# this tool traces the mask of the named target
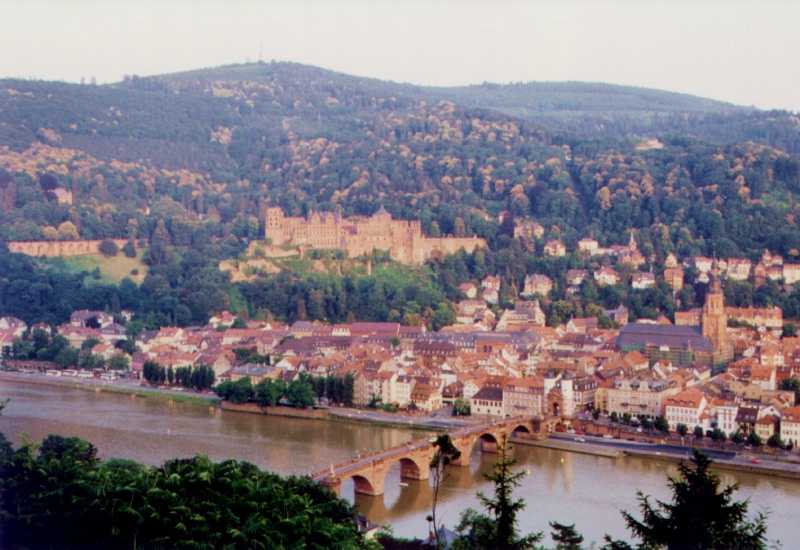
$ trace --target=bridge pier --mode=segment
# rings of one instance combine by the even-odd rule
[[[327,487],[337,496],[341,497],[341,480],[338,478],[326,478],[319,481],[319,483]]]
[[[459,458],[451,462],[452,466],[465,467],[469,467],[471,454],[474,443],[474,438],[452,439],[454,445],[460,452]]]
[[[453,440],[454,444],[461,453],[460,457],[451,463],[455,466],[466,467],[470,466],[470,460],[472,452],[477,443],[481,452],[489,454],[494,454],[498,453],[498,442],[502,432],[488,432],[481,434]]]
[[[384,494],[384,486],[386,471],[375,471],[373,476],[368,477],[357,475],[352,477],[354,484],[354,493],[372,496],[380,496]]]

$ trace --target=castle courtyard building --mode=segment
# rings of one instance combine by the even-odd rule
[[[369,254],[376,250],[387,251],[395,261],[419,265],[438,254],[444,255],[458,252],[461,248],[468,252],[487,247],[484,239],[477,237],[428,237],[423,234],[419,220],[394,220],[388,212],[382,208],[370,217],[344,217],[337,213],[312,213],[305,217],[286,217],[281,209],[273,207],[266,210],[265,236],[276,246],[286,245],[322,249],[342,249],[351,257]]]

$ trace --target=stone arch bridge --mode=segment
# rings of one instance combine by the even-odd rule
[[[356,493],[376,496],[383,495],[385,479],[388,472],[395,463],[400,463],[401,479],[426,480],[430,474],[430,462],[436,449],[429,439],[421,439],[398,446],[358,457],[346,462],[331,466],[329,469],[312,474],[313,479],[329,487],[339,495],[343,481],[352,477]],[[524,438],[539,439],[545,437],[547,432],[552,430],[552,421],[520,418],[513,418],[500,421],[460,429],[450,433],[451,440],[461,453],[460,458],[452,465],[468,467],[470,458],[475,445],[480,445],[481,452],[496,453],[503,438]]]

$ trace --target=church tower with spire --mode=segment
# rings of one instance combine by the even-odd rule
[[[727,316],[725,312],[724,297],[721,285],[719,266],[715,260],[712,270],[710,286],[706,296],[702,312],[702,333],[711,343],[713,347],[713,363],[718,364],[728,362],[733,358],[733,348],[728,339],[727,330]]]
[[[634,230],[631,230],[629,238],[628,249],[632,252],[636,251],[639,249],[638,248],[634,233]]]

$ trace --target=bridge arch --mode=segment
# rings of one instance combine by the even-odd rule
[[[511,437],[521,437],[528,438],[532,437],[532,430],[527,424],[522,423],[515,425],[511,432]]]
[[[366,476],[361,474],[356,473],[351,476],[347,476],[353,481],[354,489],[354,493],[359,494],[374,495],[379,494],[376,489],[376,484]],[[382,492],[382,479],[381,481],[381,494]]]
[[[499,447],[502,434],[507,432],[503,431],[484,431],[462,438],[455,439],[454,443],[461,453],[461,455],[454,463],[454,465],[469,467],[471,457],[476,447],[482,451],[480,452],[496,453]]]
[[[404,456],[399,459],[400,469],[401,479],[412,479],[419,480],[428,479],[430,466],[429,463],[411,456]]]
[[[488,432],[479,433],[465,445],[459,447],[462,453],[462,455],[456,463],[464,466],[468,466],[472,455],[476,447],[482,452],[496,453],[499,447],[501,437],[493,432]]]
[[[497,452],[500,442],[496,433],[490,432],[485,432],[480,434],[476,440],[476,443],[480,445],[481,451],[486,452]]]

